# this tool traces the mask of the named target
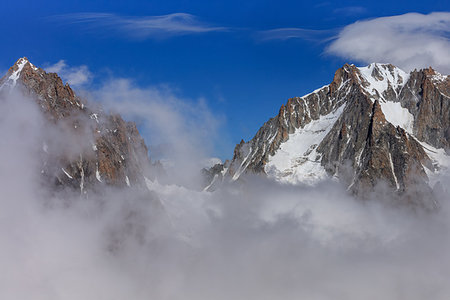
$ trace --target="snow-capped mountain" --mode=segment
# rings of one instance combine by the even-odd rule
[[[45,181],[64,188],[71,187],[79,190],[82,195],[88,190],[104,184],[118,186],[144,185],[147,172],[150,165],[147,148],[134,123],[125,121],[118,115],[110,115],[88,104],[76,95],[68,84],[64,84],[60,77],[54,73],[48,73],[29,62],[27,58],[20,58],[8,71],[6,75],[0,79],[0,96],[7,97],[17,91],[36,101],[49,124],[48,129],[55,131],[46,135],[42,141],[42,174],[46,179]]]
[[[415,199],[418,193],[427,194],[435,185],[439,174],[450,167],[450,77],[435,72],[432,68],[407,73],[390,64],[372,64],[366,67],[358,67],[346,64],[336,72],[331,83],[302,97],[291,98],[280,109],[278,115],[265,123],[251,140],[237,145],[232,160],[222,164],[217,164],[203,173],[209,178],[207,189],[211,190],[222,181],[237,181],[246,173],[264,174],[281,183],[314,185],[328,178],[339,180],[355,193],[375,187],[379,182],[384,182],[400,195],[411,195],[410,199]],[[64,131],[74,144],[63,147],[48,136],[42,142],[43,163],[41,172],[47,181],[63,187],[71,186],[83,193],[102,184],[120,186],[145,185],[151,175],[151,164],[148,157],[147,148],[134,123],[126,122],[118,115],[110,115],[82,100],[55,73],[48,73],[32,64],[25,58],[20,58],[0,81],[0,95],[7,95],[18,90],[36,102],[49,123],[59,127],[63,124]]]
[[[243,141],[236,146],[232,160],[223,165],[215,167],[210,188],[224,179],[234,181],[246,173],[264,174],[280,182],[296,184],[301,183],[313,185],[326,178],[335,178],[344,183],[352,191],[373,187],[382,180],[401,194],[423,186],[434,186],[434,176],[439,173],[441,168],[450,168],[450,77],[438,73],[431,68],[407,73],[390,64],[374,63],[366,67],[358,67],[346,64],[336,72],[331,83],[304,96],[289,99],[287,103],[281,106],[278,115],[265,123],[248,143]]]

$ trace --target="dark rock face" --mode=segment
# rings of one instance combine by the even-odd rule
[[[281,106],[279,113],[276,117],[271,119],[263,125],[252,140],[247,143],[243,141],[237,145],[234,151],[234,155],[227,173],[237,179],[236,172],[239,176],[241,172],[264,173],[264,167],[267,162],[269,155],[273,155],[279,148],[282,143],[287,141],[290,134],[294,133],[296,129],[303,127],[313,120],[317,120],[321,115],[326,115],[335,110],[346,102],[347,96],[352,94],[352,90],[356,87],[353,84],[352,73],[345,71],[352,67],[347,65],[336,72],[333,82],[328,86],[301,98],[298,97],[289,99],[286,105]]]
[[[337,71],[331,84],[303,97],[289,99],[286,105],[282,105],[278,115],[266,122],[249,142],[242,141],[235,148],[233,158],[230,163],[224,165],[224,170],[217,173],[236,181],[244,173],[267,174],[266,165],[293,133],[320,118],[327,118],[332,113],[342,110],[338,118],[328,127],[326,136],[317,144],[312,144],[305,154],[297,153],[300,158],[315,150],[317,154],[313,159],[324,168],[328,175],[336,177],[353,191],[359,193],[372,189],[382,181],[398,194],[412,195],[411,190],[429,191],[428,178],[424,168],[433,171],[434,167],[430,159],[420,142],[424,142],[436,148],[449,149],[450,113],[450,79],[429,69],[412,72],[408,75],[392,65],[373,64],[365,68],[358,68],[352,65],[345,65]],[[404,108],[410,113],[413,124],[407,129],[393,123],[402,116]],[[384,108],[390,114],[388,119],[384,112]],[[394,112],[389,110],[395,106]]]
[[[414,117],[414,135],[421,141],[423,141],[437,148],[443,148],[450,151],[450,77],[444,77],[436,73],[432,68],[411,72],[409,80],[399,96],[399,100],[403,107],[407,107],[409,111]]]
[[[118,115],[110,115],[98,110],[94,110],[75,94],[68,84],[64,85],[60,77],[54,73],[46,73],[43,69],[35,67],[25,58],[20,58],[0,81],[0,93],[8,93],[13,89],[18,89],[27,96],[36,101],[49,123],[49,130],[54,130],[54,134],[43,141],[43,164],[42,173],[47,181],[65,188],[69,186],[79,190],[83,193],[103,184],[116,186],[139,185],[144,184],[144,175],[148,175],[150,163],[147,148],[134,123],[125,121]]]

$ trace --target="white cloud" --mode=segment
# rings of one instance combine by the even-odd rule
[[[332,37],[334,32],[333,30],[317,30],[301,28],[278,28],[269,30],[261,31],[257,32],[257,38],[263,41],[275,40],[279,40],[300,39],[312,41],[325,41]]]
[[[336,14],[337,14],[345,16],[349,16],[360,15],[367,13],[368,10],[364,7],[360,6],[349,6],[347,7],[337,8],[332,11]]]
[[[356,22],[343,28],[335,39],[326,49],[327,53],[364,63],[379,62],[391,63],[407,70],[411,70],[415,68],[423,68],[431,66],[441,72],[450,73],[450,39],[450,12],[437,12],[428,14],[410,13],[402,15],[378,18]]]
[[[386,299],[448,299],[450,270],[450,212],[448,192],[441,191],[441,209],[433,213],[392,207],[383,202],[383,194],[375,195],[373,201],[356,201],[337,182],[326,182],[316,187],[280,185],[257,176],[246,178],[246,185],[226,186],[212,193],[195,191],[176,185],[149,184],[151,194],[137,188],[104,188],[86,198],[63,191],[57,192],[42,183],[41,173],[43,140],[52,139],[72,140],[76,138],[72,131],[52,131],[34,100],[11,94],[4,97],[0,94],[2,113],[0,117],[0,266],[0,287],[3,299],[86,299],[155,299],[190,300],[269,299],[365,300]],[[180,151],[186,151],[185,159],[193,159],[186,150],[200,128],[191,125],[201,121],[208,133],[216,135],[201,104],[192,105],[167,93],[150,88],[141,89],[126,80],[116,80],[93,95],[113,101],[112,106],[125,115],[134,115],[144,118],[169,139],[182,139],[178,145]],[[178,172],[195,177],[191,169],[179,168]],[[55,146],[55,158],[66,150]],[[195,121],[186,121],[186,114],[196,116]],[[448,177],[442,180],[443,186],[448,186]]]
[[[194,100],[182,98],[176,95],[170,87],[160,86],[138,87],[131,79],[114,78],[107,81],[97,90],[91,92],[91,96],[107,110],[118,113],[128,120],[136,121],[142,130],[141,132],[150,147],[150,156],[154,159],[161,159],[168,166],[173,167],[175,173],[172,177],[185,184],[196,184],[199,180],[194,174],[203,167],[205,159],[210,158],[216,145],[222,145],[227,138],[221,127],[224,118],[219,114],[211,111],[205,99]],[[151,151],[155,145],[156,151]]]
[[[86,65],[83,65],[74,67],[68,66],[64,60],[59,60],[58,62],[45,68],[47,72],[57,73],[62,79],[68,83],[73,86],[79,86],[84,84],[88,82],[92,78],[92,74]]]
[[[226,31],[227,27],[218,27],[198,21],[196,17],[190,14],[184,13],[176,13],[158,16],[122,16],[106,13],[78,13],[74,14],[70,14],[53,17],[58,20],[63,20],[64,22],[84,24],[98,28],[103,28],[112,29],[124,33],[126,36],[136,38],[162,38],[172,36],[205,33],[209,32]]]

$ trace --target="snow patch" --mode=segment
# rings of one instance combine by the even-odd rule
[[[444,75],[439,73],[435,71],[435,75],[432,75],[431,78],[433,81],[442,82],[447,80],[448,76],[449,75]]]
[[[63,168],[61,168],[62,170],[68,178],[73,179],[73,177]]]
[[[98,169],[98,165],[97,164],[96,173],[96,179],[100,182],[102,182],[100,174]]]
[[[7,86],[11,88],[13,88],[15,87],[20,76],[20,74],[24,66],[27,64],[28,60],[25,58],[21,58],[17,61],[16,66],[17,64],[17,69],[11,73],[11,74],[6,80],[2,86],[0,86],[0,90],[4,88],[3,87]]]
[[[99,123],[98,118],[98,114],[96,113],[92,113],[90,116],[91,119],[93,119],[98,123]]]
[[[421,144],[429,158],[432,160],[432,164],[434,169],[430,169],[425,166],[424,165],[424,169],[429,179],[429,184],[432,188],[439,180],[443,174],[448,174],[450,171],[450,156],[446,154],[445,150],[441,148],[439,149],[432,146],[424,142],[417,141]]]
[[[327,88],[329,87],[328,85],[324,85],[324,86],[315,90],[314,91],[303,96],[300,98],[305,98],[313,94],[316,94],[322,90]]]
[[[320,155],[316,152],[317,147],[331,129],[333,125],[342,113],[345,106],[343,105],[331,113],[321,117],[317,120],[313,120],[302,128],[297,129],[295,132],[289,135],[289,139],[284,143],[282,143],[280,147],[272,157],[271,155],[265,167],[265,171],[268,176],[280,182],[296,184],[297,183],[304,183],[309,185],[313,185],[322,180],[329,177],[320,161]]]
[[[389,100],[384,98],[384,93],[391,87],[396,94],[397,95],[409,78],[409,74],[400,69],[395,66],[391,72],[389,65],[387,64],[373,63],[366,67],[359,67],[358,69],[362,77],[363,81],[367,82],[369,85],[363,88],[372,96],[376,98],[379,97],[384,100]],[[377,78],[372,75],[375,71],[383,78],[381,79]]]
[[[389,160],[392,173],[396,185],[396,189],[399,190],[400,187],[398,181],[397,177],[395,173],[394,164],[393,166],[392,156],[390,152],[389,153]]]
[[[401,106],[400,102],[395,102],[389,101],[385,102],[381,101],[380,103],[383,114],[384,113],[386,120],[395,126],[399,126],[401,127],[410,134],[413,134],[414,116],[405,108]]]

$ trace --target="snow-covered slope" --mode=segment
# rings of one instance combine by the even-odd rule
[[[449,78],[430,69],[415,71],[408,73],[390,64],[373,63],[365,67],[346,65],[337,71],[332,83],[302,97],[289,99],[287,103],[281,107],[278,115],[264,124],[251,141],[237,144],[232,161],[224,165],[214,177],[215,182],[224,178],[234,181],[239,180],[245,173],[262,173],[279,182],[296,184],[300,183],[314,185],[327,178],[335,177],[351,186],[360,181],[373,184],[379,179],[388,181],[397,190],[406,190],[412,176],[424,177],[423,182],[428,182],[427,176],[432,177],[438,169],[442,172],[449,168],[448,163],[449,137],[445,132],[449,130]]]
[[[303,127],[298,129],[290,135],[288,140],[281,144],[280,148],[276,151],[274,155],[270,157],[265,167],[265,171],[268,176],[273,178],[282,182],[300,183],[313,184],[327,177],[327,173],[325,169],[321,164],[320,157],[316,150],[319,144],[331,129],[334,123],[341,114],[343,110],[344,106],[342,106],[329,114],[312,121]]]
[[[16,85],[24,66],[28,64],[33,70],[37,71],[39,69],[29,62],[27,58],[23,57],[24,58],[20,58],[12,68],[10,73],[3,79],[0,85],[0,91],[5,88],[14,88]]]

